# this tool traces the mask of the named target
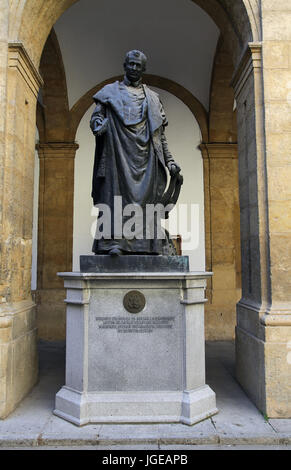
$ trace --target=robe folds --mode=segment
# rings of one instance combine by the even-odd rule
[[[151,220],[146,219],[146,205],[160,203],[167,184],[167,176],[166,167],[173,159],[168,149],[164,131],[167,122],[162,105],[157,94],[144,85],[136,87],[128,86],[123,82],[117,82],[104,86],[93,98],[96,106],[91,118],[90,124],[92,131],[106,121],[104,133],[96,138],[96,145],[92,186],[92,194],[94,205],[99,206],[103,204],[110,208],[111,220],[111,230],[110,237],[100,238],[100,228],[102,212],[97,221],[97,228],[93,248],[94,253],[106,253],[116,246],[126,254],[159,254],[163,252],[164,240],[159,240],[156,236],[148,240],[145,229],[148,224],[154,224],[153,230],[157,233],[157,227],[161,224],[156,216]],[[140,234],[134,238],[117,235],[114,231],[115,196],[121,196],[122,211],[129,204],[138,205],[143,211],[143,217],[141,225],[142,236],[134,225],[135,232]],[[122,216],[122,227],[131,218],[128,214]]]

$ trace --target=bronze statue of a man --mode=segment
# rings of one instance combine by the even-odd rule
[[[92,194],[94,205],[105,205],[110,208],[111,213],[112,229],[108,237],[95,237],[93,248],[93,253],[114,255],[129,254],[163,254],[164,242],[157,237],[148,238],[145,233],[150,224],[159,225],[160,221],[156,216],[149,220],[145,220],[146,205],[162,203],[167,183],[167,169],[173,178],[179,176],[180,168],[173,158],[169,151],[164,131],[167,122],[163,107],[157,94],[142,83],[142,75],[146,68],[146,57],[141,51],[133,50],[126,54],[124,65],[125,74],[123,81],[105,85],[93,98],[96,105],[90,121],[90,126],[96,138],[96,146],[93,176],[93,183]],[[138,206],[144,211],[142,236],[126,237],[123,232],[118,235],[113,231],[116,220],[116,196],[122,198],[119,225],[123,227],[130,218],[130,214],[122,212],[129,203]],[[97,222],[103,223],[100,218],[101,210]]]

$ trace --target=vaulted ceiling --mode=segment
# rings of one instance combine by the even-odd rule
[[[122,73],[124,56],[127,51],[133,49],[141,49],[148,57],[147,73],[163,77],[173,81],[187,89],[191,93],[208,109],[213,62],[219,36],[219,30],[213,21],[203,10],[190,0],[122,0],[84,0],[76,3],[63,14],[54,26],[61,49],[67,80],[69,106],[71,107],[90,89],[102,81]]]

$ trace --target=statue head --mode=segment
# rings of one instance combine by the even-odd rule
[[[130,82],[137,82],[142,76],[142,75],[146,69],[146,63],[147,59],[144,53],[140,51],[136,50],[132,50],[127,53],[125,57],[124,67],[125,73]]]

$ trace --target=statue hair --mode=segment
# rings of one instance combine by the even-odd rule
[[[125,58],[125,62],[128,62],[130,56],[135,56],[133,57],[141,58],[144,68],[146,65],[147,59],[146,55],[142,52],[138,50],[132,50],[128,52],[127,51]]]

